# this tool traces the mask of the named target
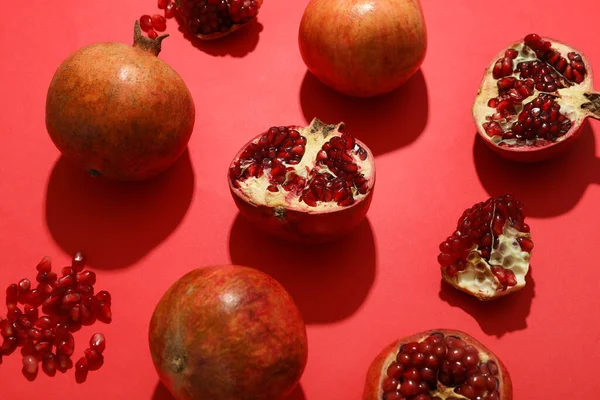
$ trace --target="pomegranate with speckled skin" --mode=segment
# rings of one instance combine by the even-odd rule
[[[46,126],[51,139],[64,156],[93,174],[116,180],[137,181],[152,178],[170,167],[184,151],[191,136],[195,120],[195,106],[191,95],[183,79],[173,68],[158,58],[162,41],[167,35],[152,39],[143,36],[137,21],[133,46],[115,42],[93,44],[77,50],[64,60],[55,73],[49,87],[46,102]]]
[[[150,324],[149,341],[152,358],[160,379],[177,400],[276,400],[285,398],[294,389],[303,373],[307,359],[307,336],[304,322],[292,298],[280,284],[271,277],[253,268],[230,265],[205,267],[189,272],[173,284],[162,297],[154,311]]]
[[[427,38],[425,22],[419,0],[311,0],[304,13],[300,24],[299,35],[299,46],[302,58],[310,72],[324,83],[338,91],[355,97],[369,97],[383,94],[396,89],[406,82],[420,67],[424,59],[427,46]]]

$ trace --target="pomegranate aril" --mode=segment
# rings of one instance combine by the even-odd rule
[[[158,33],[153,29],[149,29],[147,32],[148,37],[152,39],[156,39],[158,37]]]
[[[87,366],[90,371],[94,371],[100,369],[104,362],[104,358],[103,355],[99,352],[95,350],[87,348],[84,352],[85,356],[87,360]]]
[[[158,0],[157,3],[158,8],[161,9],[165,9],[170,2],[170,0]]]
[[[97,319],[102,322],[107,324],[111,322],[112,320],[112,312],[109,304],[105,303],[100,303],[97,316]]]
[[[148,32],[152,29],[153,25],[152,17],[149,15],[142,15],[139,20],[142,31],[147,32]]]
[[[56,356],[52,353],[48,353],[43,356],[42,363],[42,369],[46,375],[47,375],[51,377],[55,376],[57,369],[57,361]]]
[[[6,300],[7,304],[10,303],[16,303],[18,299],[19,289],[18,285],[14,284],[11,284],[11,285],[7,287],[6,294]]]
[[[85,263],[85,257],[83,253],[81,252],[76,252],[73,256],[71,262],[71,266],[74,270],[76,272],[80,272],[83,270]]]
[[[57,368],[60,372],[64,373],[68,371],[69,369],[73,368],[73,363],[70,357],[70,356],[63,354],[57,354],[56,357],[57,364]]]
[[[101,354],[104,352],[106,344],[105,336],[104,335],[100,333],[95,333],[91,338],[89,344],[91,349],[97,351]]]
[[[166,19],[170,19],[174,17],[175,16],[176,8],[175,3],[171,2],[169,2],[167,6],[165,8],[165,13],[164,11],[165,17]]]
[[[37,374],[38,370],[38,361],[35,357],[31,355],[28,355],[23,357],[22,361],[23,367],[23,373],[32,376]]]
[[[87,360],[85,357],[81,357],[77,362],[75,366],[75,374],[76,382],[79,383],[83,383],[87,379],[88,371]]]
[[[157,14],[155,14],[151,16],[153,29],[157,31],[158,32],[164,32],[166,29],[166,20],[164,16]]]
[[[51,352],[52,348],[52,344],[49,342],[44,341],[40,341],[34,345],[34,349],[35,353],[41,356],[42,356],[47,353]]]
[[[43,257],[36,267],[37,271],[40,272],[50,272],[51,270],[51,260],[49,257],[45,256],[46,257]]]
[[[4,337],[3,340],[2,344],[0,347],[0,352],[4,355],[9,355],[13,353],[17,348],[18,339],[14,336],[10,336],[8,337]]]
[[[37,327],[41,329],[48,329],[53,327],[54,325],[51,320],[50,317],[46,316],[41,316],[36,320],[35,325]]]

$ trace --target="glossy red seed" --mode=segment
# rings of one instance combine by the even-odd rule
[[[23,372],[29,374],[29,375],[33,375],[37,374],[38,370],[38,361],[35,357],[31,355],[28,355],[23,357],[22,361],[23,367]]]
[[[95,350],[89,348],[83,351],[87,360],[87,366],[90,371],[94,371],[100,369],[104,362],[104,358],[103,355],[99,352]]]
[[[419,392],[419,383],[415,381],[411,380],[407,380],[403,382],[402,381],[400,388],[400,393],[405,396],[414,396],[418,394]]]
[[[16,350],[18,341],[16,337],[12,336],[8,337],[4,337],[2,344],[0,347],[0,349],[3,355],[9,355],[13,353]]]
[[[164,32],[166,29],[166,20],[164,16],[158,14],[154,14],[151,18],[152,18],[153,29],[157,31],[158,32]]]
[[[88,371],[87,360],[85,357],[81,357],[77,362],[75,366],[75,374],[76,382],[79,383],[83,383],[87,379]]]
[[[175,3],[171,2],[169,2],[165,9],[165,18],[170,19],[174,17],[175,15],[176,10],[176,6]]]
[[[106,303],[110,305],[111,303],[111,296],[109,292],[105,291],[101,291],[96,294],[95,298],[101,302]]]
[[[51,377],[55,376],[57,369],[57,360],[56,356],[52,353],[48,353],[46,354],[45,354],[42,360],[42,369],[47,375]]]
[[[152,39],[156,39],[158,37],[158,33],[153,29],[149,29],[147,32],[148,37]]]
[[[75,271],[76,272],[80,272],[83,270],[85,263],[85,255],[81,252],[77,252],[72,256],[71,266]]]
[[[102,322],[105,323],[111,323],[112,319],[112,312],[109,304],[105,303],[100,303],[99,308],[97,315],[97,319]]]
[[[139,20],[140,26],[143,32],[149,32],[152,28],[152,19],[150,15],[142,15]]]
[[[57,346],[56,348],[57,354],[62,354],[67,355],[69,356],[73,354],[75,344],[73,336],[69,333],[67,332],[62,340],[58,341],[57,342]]]
[[[56,356],[57,364],[57,368],[60,372],[64,373],[70,369],[73,368],[73,363],[70,357],[70,356],[62,354],[57,354]]]
[[[165,9],[170,2],[170,0],[158,0],[157,5],[159,9]]]
[[[76,279],[78,284],[93,286],[96,282],[96,274],[92,271],[87,270],[76,274]]]
[[[17,302],[18,298],[19,287],[15,284],[12,284],[7,288],[6,293],[6,302],[9,303],[9,302],[13,303]]]
[[[98,351],[101,355],[104,351],[106,346],[106,341],[105,336],[101,333],[95,333],[91,338],[89,344],[91,349]]]

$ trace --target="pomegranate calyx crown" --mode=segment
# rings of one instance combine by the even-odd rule
[[[142,34],[141,27],[139,21],[140,20],[136,20],[134,26],[134,42],[133,47],[139,48],[152,54],[158,56],[161,50],[162,41],[170,35],[168,34],[159,35],[156,39],[152,39],[143,35]]]
[[[323,137],[327,137],[332,131],[340,131],[345,127],[343,122],[336,124],[327,124],[323,122],[317,118],[314,118],[311,122],[309,126],[310,132],[314,134],[319,132],[322,133]]]

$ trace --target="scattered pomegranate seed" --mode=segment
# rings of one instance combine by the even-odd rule
[[[171,1],[169,0],[158,0],[158,8],[160,9],[164,9],[169,5],[167,4],[171,4]]]
[[[141,29],[145,32],[149,32],[153,27],[152,17],[149,15],[142,15],[139,20]]]
[[[169,2],[165,9],[165,18],[170,19],[174,17],[175,15],[176,10],[176,6],[173,2]]]
[[[88,373],[87,359],[85,357],[81,357],[77,362],[75,366],[75,374],[76,382],[78,383],[82,383],[86,381]]]
[[[154,14],[152,17],[152,24],[154,29],[158,32],[164,32],[166,29],[166,20],[163,16],[158,14]]]
[[[153,29],[149,29],[147,32],[148,37],[152,39],[156,39],[158,37],[158,33]]]
[[[8,356],[20,347],[23,358],[23,374],[29,380],[35,379],[38,371],[38,364],[42,362],[42,370],[49,376],[54,376],[57,370],[64,373],[73,367],[72,357],[75,347],[75,340],[72,334],[81,328],[82,324],[91,325],[97,320],[108,324],[112,321],[111,296],[107,291],[101,291],[94,295],[94,286],[97,280],[95,272],[84,270],[84,257],[82,253],[76,253],[73,257],[71,266],[62,268],[60,277],[53,273],[50,258],[44,257],[36,267],[38,287],[32,289],[31,280],[23,279],[17,284],[11,284],[6,290],[6,299],[8,311],[6,319],[0,318],[0,334],[2,341],[0,348],[0,356]],[[105,336],[97,332],[92,338],[77,372],[77,380],[82,382],[86,379],[88,370],[96,370],[103,365],[104,358],[102,354],[105,348]],[[39,315],[39,306],[45,315]],[[23,303],[23,309],[18,305]]]

